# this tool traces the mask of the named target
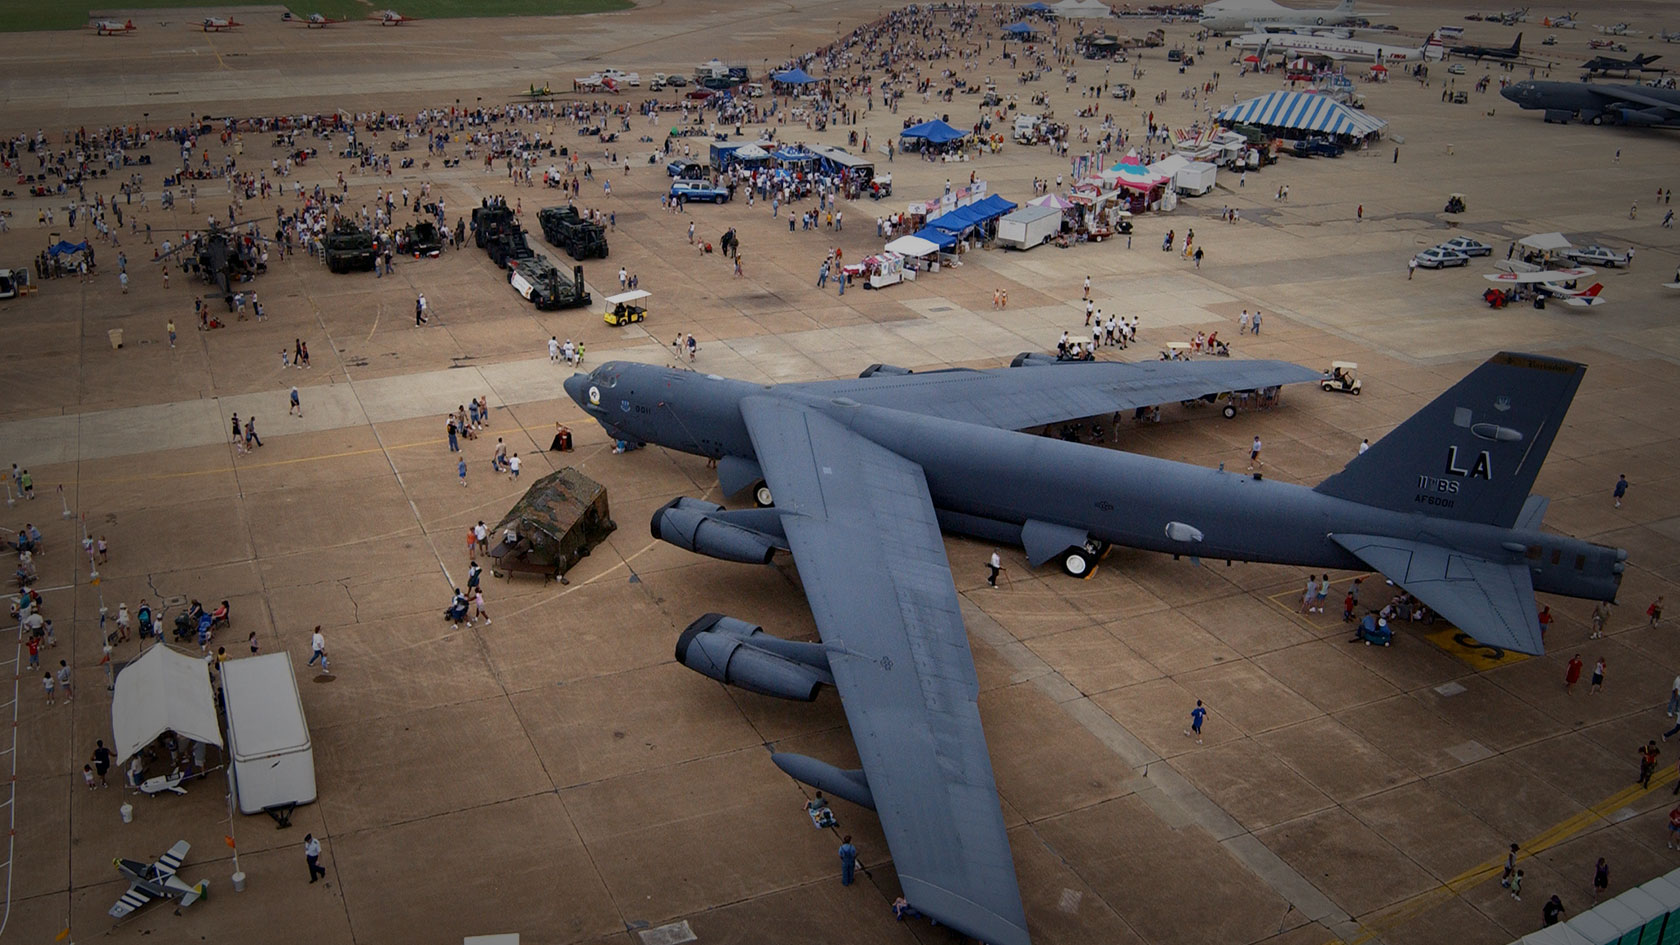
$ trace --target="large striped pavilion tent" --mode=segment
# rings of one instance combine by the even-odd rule
[[[1230,123],[1241,122],[1280,132],[1308,132],[1362,138],[1380,134],[1387,125],[1386,120],[1372,116],[1320,94],[1294,91],[1274,91],[1253,99],[1236,104],[1218,113],[1219,121]]]

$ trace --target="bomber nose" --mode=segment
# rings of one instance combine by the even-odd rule
[[[563,382],[563,387],[567,394],[581,407],[587,410],[590,406],[588,394],[590,376],[582,373],[575,373]]]

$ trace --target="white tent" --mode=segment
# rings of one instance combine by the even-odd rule
[[[161,644],[155,644],[116,676],[112,710],[112,721],[118,765],[124,762],[167,730],[196,741],[223,746],[207,666],[202,659],[178,653]]]
[[[1088,18],[1106,18],[1113,15],[1113,9],[1098,0],[1064,0],[1053,5],[1050,12],[1057,17],[1069,19]]]
[[[768,151],[756,144],[748,144],[736,149],[733,153],[734,157],[741,160],[758,160],[766,158],[770,156]]]
[[[1573,248],[1572,244],[1559,232],[1531,235],[1520,240],[1518,245],[1541,252],[1555,252]]]
[[[938,244],[926,239],[913,235],[906,235],[886,244],[884,248],[887,252],[892,252],[911,257],[921,257],[933,254],[939,250]]]

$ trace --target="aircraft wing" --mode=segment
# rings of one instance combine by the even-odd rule
[[[991,945],[1028,945],[1024,912],[977,705],[978,681],[923,469],[800,404],[769,395],[742,400],[741,411],[792,550],[886,837],[907,900],[930,917]]]
[[[1602,97],[1618,103],[1623,102],[1634,103],[1667,112],[1680,119],[1680,104],[1651,95],[1641,91],[1636,86],[1618,85],[1611,87],[1589,86],[1589,90]],[[1627,68],[1635,68],[1634,63],[1628,63]],[[1619,65],[1613,68],[1624,68]]]
[[[1558,283],[1581,279],[1596,274],[1596,270],[1589,267],[1578,267],[1569,269],[1543,270],[1528,272],[1505,272],[1484,274],[1484,278],[1492,282],[1501,283],[1530,284],[1535,283]]]
[[[134,882],[109,911],[110,916],[120,919],[125,917],[148,903],[157,897],[146,889],[141,883]]]
[[[1481,643],[1529,654],[1542,654],[1544,647],[1536,617],[1534,590],[1526,563],[1504,564],[1428,543],[1380,536],[1334,534],[1335,541]]]
[[[982,371],[951,370],[799,384],[800,389],[917,414],[1013,430],[1231,392],[1321,380],[1321,373],[1284,361],[1211,359],[1191,362],[1058,362]]]

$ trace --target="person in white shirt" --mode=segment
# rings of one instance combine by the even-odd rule
[[[516,452],[508,459],[507,464],[510,474],[510,478],[516,481],[519,477],[521,466],[521,460]]]
[[[551,363],[558,363],[560,358],[560,346],[556,337],[552,335],[548,345],[548,352]]]

